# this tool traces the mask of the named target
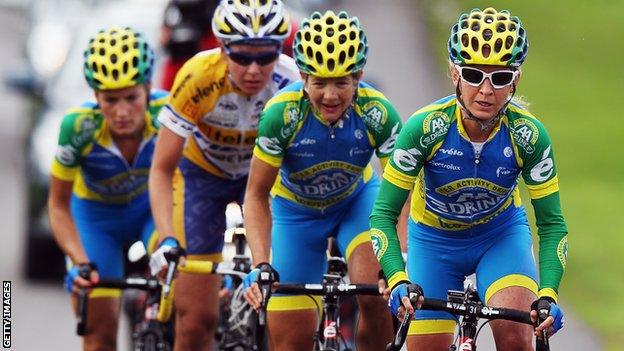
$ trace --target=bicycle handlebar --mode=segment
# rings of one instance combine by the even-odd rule
[[[489,320],[499,319],[512,321],[530,325],[534,325],[529,312],[512,309],[487,306],[474,302],[454,302],[445,300],[430,298],[425,298],[420,310],[445,311],[455,315],[468,316],[472,316]],[[386,351],[396,351],[400,350],[406,340],[410,320],[414,316],[408,313],[398,328],[394,341],[386,346]],[[536,341],[536,351],[548,351],[549,347],[548,338],[544,336]],[[411,303],[415,306],[415,301]]]
[[[104,279],[93,285],[93,288],[105,288],[128,289],[135,289],[147,291],[158,291],[161,287],[156,278],[140,278],[130,277],[132,278],[118,279]],[[88,302],[88,288],[83,288],[78,292],[77,303],[77,310],[78,318],[76,332],[78,336],[84,336],[87,330]]]
[[[295,294],[302,294],[322,296],[327,295],[345,296],[354,295],[380,295],[378,286],[371,284],[357,284],[335,283],[307,284],[282,284],[280,283],[276,289],[276,293]]]

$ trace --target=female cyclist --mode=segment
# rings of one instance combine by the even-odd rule
[[[150,83],[153,71],[154,54],[141,34],[130,29],[114,27],[100,32],[91,39],[84,53],[84,73],[88,84],[94,90],[96,102],[88,102],[69,111],[62,123],[56,155],[52,165],[48,206],[51,225],[56,241],[67,256],[70,266],[66,279],[66,289],[75,292],[80,288],[89,287],[101,278],[120,279],[124,273],[123,244],[141,239],[146,243],[154,230],[154,224],[151,216],[147,189],[148,173],[151,163],[158,123],[156,117],[166,100],[166,91],[150,91]],[[89,328],[84,338],[84,350],[115,350],[120,291],[96,288],[90,293],[88,321]],[[78,274],[79,270],[90,271],[90,280],[83,279]]]
[[[180,243],[186,250],[189,259],[197,260],[220,261],[225,229],[225,208],[229,202],[242,202],[260,113],[268,100],[281,88],[299,78],[294,61],[281,53],[283,40],[289,35],[290,24],[283,3],[279,0],[265,1],[223,0],[216,9],[212,21],[213,32],[221,42],[220,48],[201,52],[189,60],[177,74],[169,101],[158,118],[162,125],[150,175],[150,192],[152,209],[161,241],[160,247],[151,257],[152,273],[160,272],[166,264],[163,254]],[[220,275],[180,273],[175,287],[176,323],[175,348],[179,350],[212,350],[211,345],[218,318],[218,293],[220,286]]]
[[[294,53],[303,81],[291,84],[269,101],[262,115],[244,203],[245,225],[255,267],[245,284],[252,286],[246,292],[246,297],[254,308],[261,308],[262,296],[255,279],[260,269],[279,271],[280,281],[290,283],[320,283],[326,268],[327,238],[334,236],[341,251],[347,260],[351,282],[377,284],[379,267],[374,257],[370,242],[368,219],[380,183],[369,165],[374,152],[385,165],[401,126],[398,113],[384,95],[361,80],[368,53],[367,39],[356,17],[350,17],[346,12],[322,14],[317,12],[302,21],[300,29],[295,36]],[[273,296],[268,303],[268,321],[269,333],[276,350],[312,350],[313,335],[317,325],[317,302],[306,296]],[[358,350],[381,350],[392,337],[392,323],[381,297],[358,297],[360,312],[356,342]]]
[[[490,8],[463,14],[452,28],[448,43],[450,74],[456,93],[419,110],[410,118],[401,132],[389,162],[371,218],[373,247],[392,288],[390,303],[393,313],[400,314],[413,307],[406,296],[413,292],[436,298],[445,298],[447,289],[461,290],[464,277],[476,272],[479,295],[486,304],[524,310],[535,310],[538,299],[550,302],[550,317],[534,330],[529,326],[503,321],[492,321],[491,326],[498,350],[531,350],[531,337],[545,329],[555,332],[562,327],[563,313],[556,304],[559,284],[565,267],[567,254],[567,231],[560,207],[558,180],[550,138],[541,122],[513,100],[521,73],[520,67],[526,58],[528,49],[527,33],[519,18],[505,12]],[[447,350],[452,340],[455,323],[453,316],[440,312],[418,311],[410,327],[408,350]],[[540,244],[539,256],[540,268],[539,280],[533,255],[531,233],[518,191],[518,180],[521,175],[527,186],[536,217]],[[413,190],[408,235],[407,274],[403,262],[395,229],[398,214],[410,190]]]

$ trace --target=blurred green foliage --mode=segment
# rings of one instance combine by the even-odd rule
[[[492,6],[499,10],[506,9],[520,18],[528,33],[530,49],[517,95],[524,96],[530,104],[529,110],[546,125],[554,144],[564,215],[568,224],[570,249],[568,265],[560,290],[560,297],[594,330],[603,337],[606,350],[620,350],[624,342],[624,219],[620,206],[624,199],[624,149],[620,147],[624,141],[624,114],[620,106],[624,98],[624,67],[620,61],[624,56],[624,1],[614,0],[583,1],[577,0],[525,1],[481,1],[467,0],[447,1],[419,0],[426,12],[427,25],[432,34],[431,47],[439,61],[440,77],[447,75],[448,56],[446,46],[451,27],[461,13],[477,8]]]

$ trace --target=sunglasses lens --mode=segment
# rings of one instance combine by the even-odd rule
[[[484,76],[483,72],[479,71],[481,70],[474,69],[467,67],[463,67],[460,72],[461,72],[461,76],[463,80],[471,84],[476,85],[480,85],[483,80]]]
[[[259,65],[263,66],[271,63],[277,59],[279,55],[279,51],[275,53],[269,53],[261,55],[256,57],[256,61]]]
[[[232,60],[238,64],[245,66],[249,65],[253,62],[255,62],[262,66],[269,64],[276,60],[279,56],[279,52],[275,52],[265,53],[257,55],[250,55],[242,53],[230,52],[228,55]]]
[[[491,81],[493,86],[504,86],[509,85],[512,81],[514,76],[512,71],[500,71],[498,72],[494,72],[491,77]]]

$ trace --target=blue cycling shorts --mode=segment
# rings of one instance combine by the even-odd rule
[[[426,297],[446,299],[448,290],[463,290],[463,283],[466,277],[476,272],[477,290],[482,301],[487,302],[492,295],[504,288],[515,286],[525,287],[537,293],[537,278],[536,265],[532,249],[532,238],[524,207],[519,207],[504,224],[496,227],[490,227],[483,232],[473,236],[458,236],[457,233],[447,232],[417,223],[410,219],[408,226],[408,254],[407,269],[410,280],[421,285]],[[409,334],[453,333],[455,326],[455,318],[446,312],[428,311],[423,310],[416,313],[416,321],[411,322]],[[478,227],[475,227],[474,233],[478,233]]]
[[[100,278],[121,279],[124,275],[124,245],[140,240],[149,248],[151,239],[153,241],[157,238],[150,208],[148,195],[146,191],[145,194],[138,196],[127,205],[119,205],[105,204],[97,201],[82,199],[72,194],[70,205],[72,215],[83,246],[90,261],[97,265]],[[120,295],[117,289],[95,289],[91,295],[92,297],[103,296],[115,297]],[[70,263],[67,270],[71,268]]]
[[[224,243],[224,233],[226,226],[225,209],[230,202],[236,202],[242,205],[246,185],[247,177],[236,180],[225,179],[215,176],[183,157],[180,162],[173,179],[173,203],[174,211],[173,216],[174,228],[177,237],[181,244],[185,248],[190,259],[199,260],[220,261],[222,257],[222,251]]]
[[[327,256],[328,238],[332,236],[336,238],[339,249],[347,260],[355,248],[362,243],[370,242],[369,225],[369,219],[379,187],[379,180],[375,177],[365,184],[359,192],[339,203],[322,211],[303,206],[278,196],[274,197],[271,204],[272,214],[272,264],[279,274],[281,283],[320,283],[327,268]],[[274,294],[269,303],[268,309],[272,311],[283,311],[316,308],[315,300],[307,296],[287,296]]]

